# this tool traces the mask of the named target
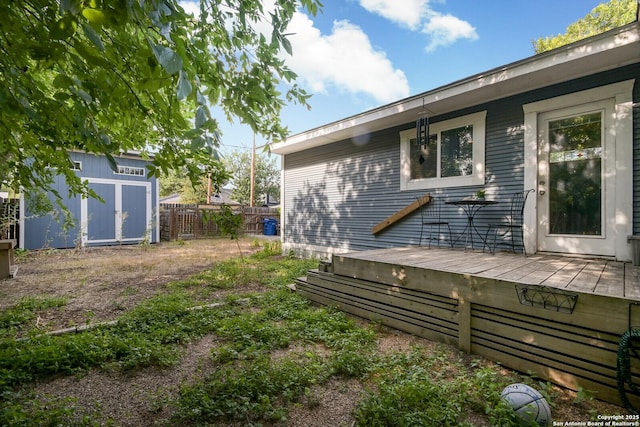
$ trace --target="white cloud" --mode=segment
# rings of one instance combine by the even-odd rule
[[[392,21],[408,27],[412,29],[417,29],[421,23],[422,15],[427,10],[428,0],[360,0],[361,6],[370,12],[375,13],[383,17]]]
[[[326,92],[330,88],[351,93],[364,93],[383,103],[390,102],[409,95],[409,86],[406,76],[401,70],[395,69],[385,53],[374,49],[367,35],[357,26],[345,21],[335,21],[330,35],[322,35],[307,16],[301,13],[296,13],[287,30],[294,34],[289,36],[293,49],[293,56],[286,60],[289,65],[309,86],[313,92]]]
[[[448,46],[460,39],[474,40],[478,39],[478,35],[474,27],[466,21],[449,14],[442,14],[433,10],[429,4],[430,0],[360,0],[360,5],[371,13],[377,14],[391,21],[414,30],[421,28],[421,32],[428,36],[429,41],[426,47],[426,51],[432,51],[440,47]]]
[[[200,6],[199,2],[195,1],[180,1],[179,4],[185,11],[186,12],[191,14],[195,17],[198,17],[200,13]]]
[[[324,93],[334,91],[352,94],[366,94],[381,103],[391,102],[409,95],[409,86],[406,76],[402,71],[395,68],[384,52],[375,49],[361,28],[346,21],[335,21],[331,34],[324,35],[315,27],[313,21],[303,13],[296,11],[286,31],[293,50],[293,55],[284,57],[288,66],[297,73],[300,81],[313,93]],[[255,29],[270,37],[271,27],[265,20],[253,23]],[[199,15],[199,4],[191,1],[181,1],[180,5],[187,11]],[[274,7],[274,0],[262,0],[266,16]]]
[[[477,40],[478,36],[474,28],[469,23],[449,14],[445,15],[434,14],[425,24],[422,31],[430,36],[430,41],[425,50],[432,51],[441,46],[447,46],[452,44],[459,39]]]

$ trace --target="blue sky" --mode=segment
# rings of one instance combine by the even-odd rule
[[[289,27],[294,56],[285,58],[290,66],[299,76],[298,83],[312,94],[310,111],[298,106],[288,106],[283,113],[283,123],[295,134],[489,70],[533,55],[532,39],[564,33],[567,26],[588,14],[594,7],[605,0],[324,0],[324,10],[314,18],[297,12]],[[251,147],[253,132],[246,126],[227,123],[220,113],[225,153],[241,147]],[[255,143],[262,146],[266,141],[258,136]]]

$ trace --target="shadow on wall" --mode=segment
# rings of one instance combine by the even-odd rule
[[[287,236],[291,236],[292,243],[308,245],[322,245],[326,243],[327,227],[331,228],[335,227],[335,222],[331,218],[329,210],[329,202],[325,192],[326,188],[326,183],[312,185],[308,180],[304,182],[303,188],[293,199],[293,206],[287,215]]]
[[[397,197],[397,178],[394,184],[394,179],[397,172],[391,159],[396,153],[389,153],[382,157],[379,152],[359,153],[357,158],[353,158],[353,153],[346,151],[326,162],[322,173],[315,176],[307,169],[301,168],[300,180],[304,179],[304,185],[293,198],[292,207],[287,215],[287,235],[290,236],[289,244],[328,247],[336,251],[358,250],[375,245],[371,227],[388,215],[386,211],[392,212],[395,208],[385,201]]]

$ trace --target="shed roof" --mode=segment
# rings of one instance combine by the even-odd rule
[[[446,113],[479,104],[585,76],[635,63],[640,62],[640,32],[639,21],[632,23],[507,65],[501,66],[411,97],[407,98],[291,136],[284,142],[273,144],[271,151],[277,154],[288,154],[346,139],[352,138],[417,120],[419,112],[425,111],[432,116]]]

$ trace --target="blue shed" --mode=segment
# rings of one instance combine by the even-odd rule
[[[21,198],[21,221],[19,245],[23,249],[60,248],[70,248],[78,246],[96,246],[126,243],[138,243],[144,240],[154,243],[159,242],[159,218],[157,214],[159,207],[159,184],[156,178],[147,178],[147,161],[136,154],[125,154],[113,156],[118,166],[117,173],[111,168],[106,157],[79,152],[70,152],[70,156],[77,174],[88,183],[89,188],[97,193],[104,201],[77,196],[69,197],[66,182],[63,176],[57,176],[52,186],[63,198],[63,203],[71,213],[73,224],[64,228],[62,224],[62,213],[58,207],[46,215],[38,216],[31,214],[29,206],[32,194],[23,194]],[[55,197],[51,191],[45,195],[53,202]]]

